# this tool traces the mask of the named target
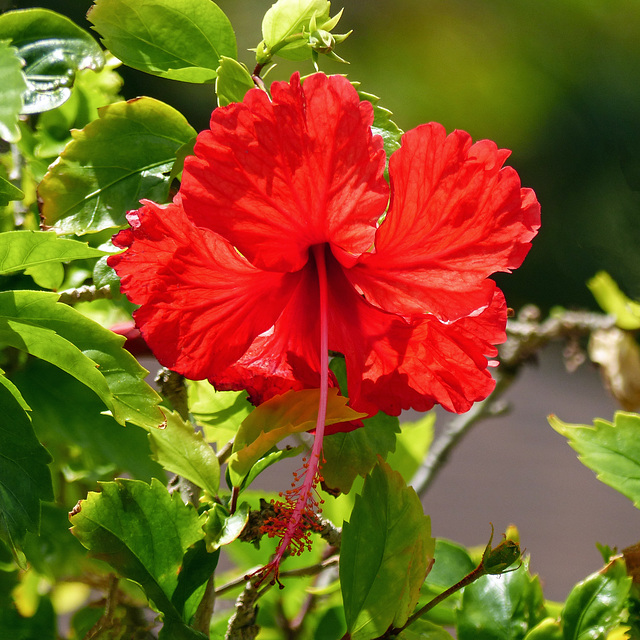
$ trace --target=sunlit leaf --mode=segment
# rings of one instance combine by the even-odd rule
[[[374,112],[374,121],[372,125],[372,134],[382,136],[385,151],[387,155],[387,162],[392,153],[400,148],[400,143],[403,132],[391,118],[393,114],[387,109],[379,105],[380,98],[372,94],[359,90],[358,92],[361,99],[372,103]],[[358,88],[358,82],[354,85]]]
[[[595,420],[593,426],[564,423],[555,416],[549,416],[550,425],[560,434],[567,438],[572,448],[578,452],[580,460],[589,468],[593,470],[601,481],[617,490],[632,500],[636,506],[640,508],[640,440],[638,436],[640,428],[640,415],[632,413],[616,412],[613,423],[600,419]]]
[[[601,271],[586,283],[601,308],[607,313],[616,317],[616,323],[620,328],[630,330],[635,330],[640,328],[640,303],[631,300],[621,291],[616,283],[607,272]]]
[[[453,640],[453,636],[441,626],[425,620],[419,619],[413,623],[397,636],[398,640]]]
[[[217,561],[217,556],[204,554],[195,545],[205,537],[202,527],[204,516],[199,516],[192,506],[184,504],[178,494],[169,495],[165,487],[154,479],[150,485],[136,480],[118,479],[114,482],[101,483],[99,493],[93,492],[75,508],[71,516],[72,532],[89,551],[91,555],[108,563],[123,576],[139,584],[155,607],[164,614],[165,624],[175,628],[176,637],[199,637],[181,628],[186,626],[185,605],[192,594],[206,582]],[[208,560],[216,560],[203,569],[202,563]],[[195,564],[191,555],[196,555],[200,562]]]
[[[215,88],[219,106],[225,106],[233,102],[242,102],[244,96],[248,90],[255,87],[251,75],[245,65],[241,64],[232,58],[222,57],[217,72],[217,76]]]
[[[9,142],[17,142],[20,138],[20,131],[18,127],[18,119],[23,107],[23,96],[27,87],[26,79],[22,70],[23,62],[17,53],[16,49],[5,41],[0,40],[0,77],[2,81],[2,100],[0,100],[0,137]],[[7,189],[4,179],[1,185],[0,197],[12,195]],[[20,199],[15,196],[8,199]],[[0,33],[0,38],[4,37]]]
[[[187,381],[187,386],[189,410],[198,424],[203,427],[206,439],[210,442],[222,445],[234,438],[242,421],[249,415],[254,408],[248,401],[246,392],[218,391],[207,381]]]
[[[12,346],[56,365],[92,389],[102,400],[120,424],[130,421],[144,427],[156,427],[164,423],[164,416],[158,407],[160,397],[143,381],[147,373],[128,352],[121,348],[125,339],[104,328],[68,306],[57,302],[57,294],[35,291],[9,291],[0,293],[0,343]]]
[[[0,375],[0,407],[2,407],[2,420],[0,420],[0,471],[0,538],[13,550],[17,560],[24,565],[24,558],[21,548],[27,531],[38,532],[40,521],[40,501],[53,500],[53,491],[50,471],[47,465],[51,462],[51,457],[35,436],[31,422],[24,408],[25,402],[15,395],[17,390],[4,377]]]
[[[532,628],[547,616],[544,606],[544,600],[538,576],[531,577],[528,571],[528,564],[525,560],[516,570],[498,575],[486,575],[465,588],[461,607],[457,612],[457,632],[459,640],[520,640]]]
[[[420,500],[413,489],[406,486],[400,475],[381,460],[365,481],[362,494],[358,496],[349,522],[345,522],[342,535],[340,566],[340,579],[348,630],[353,640],[368,640],[382,635],[391,624],[399,628],[406,622],[418,601],[420,588],[433,562],[435,541],[431,536],[430,518],[424,515]]]
[[[182,419],[177,413],[165,411],[167,421],[164,429],[149,429],[149,437],[152,451],[155,459],[166,469],[187,479],[206,491],[214,497],[218,492],[220,480],[220,469],[217,457],[211,446],[205,441],[201,432],[195,432],[192,424]]]
[[[207,513],[207,519],[204,525],[204,530],[206,535],[205,540],[208,550],[213,551],[224,545],[229,544],[241,534],[249,518],[249,503],[243,502],[236,510],[234,514],[230,514],[226,507],[215,502],[212,507]]]
[[[551,617],[543,619],[524,636],[524,640],[563,640],[563,634],[562,625],[560,621]]]
[[[139,200],[145,198],[164,203],[168,195],[169,177],[178,149],[195,135],[195,131],[181,114],[170,106],[151,98],[141,98],[123,102],[114,103],[99,110],[100,117],[81,130],[72,132],[73,139],[43,179],[38,192],[42,200],[42,215],[46,223],[60,232],[80,235],[125,225],[125,212],[139,207]]]
[[[590,576],[575,586],[569,595],[562,611],[561,618],[563,625],[563,640],[593,640],[606,637],[607,633],[621,622],[621,617],[631,585],[631,579],[627,574],[624,561],[618,558],[600,571]]]
[[[296,391],[289,391],[284,394],[276,396],[260,405],[244,420],[237,433],[228,466],[231,480],[234,486],[240,486],[254,464],[266,453],[280,441],[291,434],[305,432],[315,427],[316,423],[320,396],[318,388]],[[326,425],[358,419],[364,416],[345,405],[348,399],[338,394],[338,389],[333,388],[329,390],[327,404]]]
[[[31,268],[35,266],[48,265],[79,259],[95,258],[107,255],[104,251],[90,247],[85,243],[70,239],[58,238],[54,232],[17,230],[0,234],[0,275]]]
[[[22,113],[29,114],[42,112],[59,106],[69,98],[76,72],[81,69],[101,69],[104,63],[104,55],[98,43],[85,31],[64,16],[50,10],[37,8],[13,11],[8,12],[0,16],[0,39],[9,40],[25,63],[24,72],[27,82],[27,88],[23,96],[24,102]]]
[[[220,56],[236,57],[237,53],[234,31],[226,16],[212,0],[96,0],[87,17],[101,36],[104,45],[126,65],[161,77],[189,82],[202,83],[215,81]]]
[[[24,193],[7,180],[0,176],[0,206],[6,206],[10,201],[21,200],[24,198]],[[1,102],[0,104],[0,110],[2,109]]]
[[[432,442],[436,417],[436,412],[428,412],[414,422],[403,422],[399,425],[401,430],[396,439],[394,451],[388,455],[386,459],[390,466],[400,472],[406,482],[410,481],[424,459]]]

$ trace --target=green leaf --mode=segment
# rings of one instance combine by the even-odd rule
[[[13,374],[13,380],[23,393],[25,399],[32,407],[32,423],[37,436],[41,442],[46,442],[49,450],[54,458],[54,470],[64,474],[66,481],[85,480],[93,485],[97,480],[110,479],[115,475],[125,473],[137,479],[149,481],[153,476],[164,479],[166,475],[163,468],[152,460],[146,431],[133,425],[124,429],[111,416],[101,414],[105,406],[95,394],[89,393],[82,383],[45,361],[33,358],[22,368]]]
[[[525,560],[518,569],[499,575],[486,575],[464,589],[461,608],[457,612],[457,632],[459,640],[519,640],[546,616],[542,591],[538,577],[531,577],[528,572],[528,564]]]
[[[563,632],[561,622],[551,617],[549,617],[542,620],[525,635],[524,640],[563,640]]]
[[[12,395],[15,400],[24,411],[31,411],[30,407],[19,390],[12,381],[7,378],[4,374],[4,370],[0,368],[0,385],[4,386],[8,392]]]
[[[50,169],[39,186],[39,194],[42,199],[42,215],[47,225],[52,226],[59,232],[82,234],[125,225],[125,212],[139,207],[139,199],[146,198],[159,202],[166,201],[169,187],[169,175],[175,162],[178,149],[195,135],[195,131],[181,114],[170,106],[151,98],[139,98],[125,102],[114,103],[99,110],[100,117],[81,130],[72,132],[73,139],[66,147],[59,159]]]
[[[71,260],[93,258],[108,255],[103,251],[90,247],[86,244],[75,240],[60,238],[53,232],[19,230],[0,233],[0,275],[43,265],[50,267],[56,263],[67,262]]]
[[[10,182],[1,176],[0,177],[0,206],[6,206],[11,201],[20,200],[24,199],[24,193]],[[0,118],[2,117],[1,113],[2,103],[0,103]]]
[[[348,494],[357,475],[366,476],[376,463],[378,455],[385,458],[389,452],[395,450],[396,436],[400,431],[398,418],[379,412],[376,416],[364,420],[364,427],[345,433],[338,433],[325,437],[323,444],[323,453],[326,461],[323,465],[322,472],[325,486],[333,490],[337,490]]]
[[[182,419],[177,413],[165,411],[167,422],[164,429],[149,429],[149,436],[151,447],[154,457],[164,468],[185,478],[203,489],[214,497],[218,492],[220,480],[220,469],[217,457],[211,446],[205,441],[201,432],[195,432],[192,424]]]
[[[26,79],[22,70],[23,60],[17,55],[17,50],[5,41],[0,41],[0,78],[2,78],[2,99],[0,103],[0,137],[9,142],[17,142],[21,136],[18,124],[18,119],[23,107],[23,96],[27,87]],[[21,199],[8,190],[5,184],[6,180],[2,179],[0,197],[13,196],[8,199]]]
[[[242,102],[243,98],[247,91],[255,87],[250,74],[246,66],[232,58],[222,57],[220,61],[220,65],[217,70],[217,76],[215,88],[219,106],[225,106],[234,102]]]
[[[249,415],[254,408],[248,401],[246,392],[242,391],[235,392],[231,391],[218,392],[208,381],[187,381],[187,386],[189,409],[194,418],[204,429],[206,439],[210,442],[223,445],[234,438],[242,421]]]
[[[353,640],[368,640],[382,635],[391,624],[399,628],[406,622],[418,601],[420,588],[433,562],[435,541],[431,536],[430,518],[424,515],[419,498],[413,489],[406,486],[400,475],[381,460],[365,481],[362,494],[358,496],[349,522],[343,526],[340,565],[340,578],[347,626]]]
[[[606,637],[607,633],[617,626],[621,621],[621,616],[631,585],[631,579],[627,574],[625,564],[622,559],[617,559],[598,572],[593,574],[575,586],[569,595],[561,614],[564,640],[595,640]]]
[[[48,264],[40,264],[30,267],[25,270],[25,274],[31,276],[36,284],[43,289],[58,290],[64,281],[65,273],[62,263],[58,262],[53,262]]]
[[[415,422],[403,422],[400,426],[401,431],[397,436],[394,451],[388,455],[386,459],[390,466],[400,472],[406,482],[410,481],[426,456],[433,438],[436,412],[430,412],[425,414]]]
[[[50,472],[47,465],[51,462],[51,457],[37,439],[29,418],[24,409],[24,400],[16,397],[16,389],[4,376],[0,376],[0,407],[2,407],[2,419],[0,423],[0,513],[0,537],[12,550],[18,562],[24,566],[22,546],[27,531],[38,532],[40,521],[40,502],[54,499]]]
[[[549,416],[548,421],[556,431],[567,438],[572,448],[578,452],[581,462],[594,471],[600,480],[629,498],[640,508],[640,441],[638,437],[640,426],[640,415],[632,413],[616,412],[613,424],[601,419],[595,419],[593,426],[564,423],[555,416]]]
[[[105,46],[126,65],[142,71],[169,79],[197,83],[214,82],[221,55],[235,59],[237,53],[234,30],[226,16],[212,0],[96,0],[87,17],[95,26]]]
[[[164,423],[164,416],[158,405],[160,398],[144,381],[147,371],[138,364],[134,357],[122,348],[125,339],[104,328],[68,306],[57,302],[57,294],[32,291],[9,291],[0,293],[0,342],[9,345],[54,364],[92,389],[103,401],[118,422],[124,425],[127,420],[143,427],[156,427]]]
[[[286,437],[294,433],[302,433],[314,428],[316,424],[320,393],[319,389],[306,389],[298,391],[289,391],[265,402],[255,409],[242,423],[234,441],[233,451],[228,463],[230,479],[234,486],[240,486],[252,467],[257,462],[279,442]],[[331,388],[327,400],[326,425],[359,419],[363,415],[354,411],[346,405],[348,398],[338,395],[338,389]]]
[[[380,98],[372,94],[359,90],[358,93],[361,99],[368,101],[373,105],[374,117],[374,121],[372,125],[372,133],[375,135],[380,135],[383,139],[384,148],[387,156],[387,164],[390,157],[401,145],[401,138],[404,132],[391,120],[392,112],[385,108],[379,105]],[[354,86],[359,87],[359,83],[354,83]]]
[[[35,613],[30,617],[24,617],[13,607],[3,607],[0,611],[0,637],[13,640],[54,640],[58,639],[56,613],[49,597],[41,595]]]
[[[453,637],[441,626],[425,620],[419,619],[413,623],[397,636],[398,640],[453,640]]]
[[[170,495],[162,484],[154,479],[150,485],[136,480],[118,479],[114,482],[100,483],[101,493],[90,492],[87,498],[79,503],[70,516],[72,532],[89,551],[91,556],[107,562],[123,576],[139,584],[155,607],[164,614],[165,623],[176,627],[177,637],[192,637],[180,628],[185,626],[185,605],[190,595],[208,579],[189,559],[189,549],[204,538],[202,527],[204,516],[199,516],[193,507],[182,502],[178,494]]]
[[[101,69],[104,64],[104,55],[98,43],[85,31],[64,16],[46,9],[26,9],[8,12],[0,16],[0,39],[10,40],[25,63],[24,72],[27,82],[22,113],[29,114],[50,110],[62,104],[69,98],[76,72],[81,69]]]
[[[632,301],[621,291],[616,283],[607,272],[601,271],[586,283],[588,287],[602,309],[607,313],[616,316],[616,325],[623,329],[630,330],[635,330],[640,328],[640,303]]]
[[[248,521],[250,508],[248,502],[243,502],[238,508],[234,514],[230,514],[227,508],[220,504],[214,503],[212,507],[207,513],[207,519],[204,525],[205,539],[207,550],[211,552],[217,550],[222,546],[233,542],[242,532]]]

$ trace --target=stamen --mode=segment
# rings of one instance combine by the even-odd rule
[[[310,532],[322,528],[316,517],[323,501],[317,493],[316,487],[322,480],[319,471],[322,453],[322,445],[325,427],[328,391],[329,354],[328,347],[328,291],[326,265],[323,245],[316,245],[312,249],[318,271],[320,307],[320,397],[313,445],[308,460],[303,458],[303,468],[294,473],[295,481],[290,489],[283,494],[284,502],[280,501],[274,503],[275,516],[269,518],[263,525],[262,530],[268,537],[282,536],[281,541],[271,562],[255,574],[259,579],[254,583],[257,587],[271,574],[271,584],[277,583],[283,588],[278,578],[280,563],[286,551],[296,556],[311,548]],[[296,485],[304,475],[300,486]]]

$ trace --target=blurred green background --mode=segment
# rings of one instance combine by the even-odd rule
[[[584,282],[598,270],[607,269],[631,297],[640,297],[640,2],[634,0],[348,0],[333,3],[334,14],[344,5],[345,12],[336,32],[355,31],[337,51],[352,64],[348,66],[321,59],[321,69],[329,73],[348,73],[351,79],[361,81],[363,89],[379,96],[403,130],[431,120],[442,122],[449,130],[460,128],[469,131],[475,139],[490,138],[514,152],[509,162],[519,171],[524,185],[535,189],[542,206],[543,227],[524,266],[511,276],[497,278],[515,308],[531,300],[541,305],[594,306]],[[204,128],[214,103],[213,88],[165,81],[125,68],[125,98],[149,93],[178,107],[196,128]],[[239,59],[253,69],[254,55],[247,50],[261,41],[260,23],[271,0],[219,0],[237,32]],[[44,6],[68,15],[84,28],[89,26],[84,16],[91,3],[87,0],[55,0],[27,2],[0,0],[2,9]],[[267,79],[287,79],[295,67],[283,60]],[[311,61],[302,64],[303,73],[312,72]]]

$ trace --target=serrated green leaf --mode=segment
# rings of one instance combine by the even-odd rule
[[[114,482],[102,483],[100,493],[92,492],[80,502],[70,517],[72,532],[89,551],[90,555],[106,562],[116,569],[122,576],[139,584],[155,607],[164,614],[166,624],[176,627],[176,634],[188,633],[180,628],[186,625],[184,606],[190,595],[208,579],[191,563],[187,563],[189,549],[204,538],[202,526],[204,520],[191,505],[185,505],[177,494],[170,496],[165,487],[154,479],[150,485],[136,480],[118,479]]]
[[[544,606],[544,600],[538,576],[530,577],[528,570],[528,562],[524,561],[518,569],[499,575],[486,575],[465,588],[461,608],[457,610],[457,634],[459,640],[520,640],[531,629],[547,616]]]
[[[1,176],[0,177],[0,206],[6,206],[10,201],[21,200],[24,198],[24,193],[10,182]],[[0,104],[0,110],[2,109],[1,102]]]
[[[156,427],[164,423],[164,416],[158,405],[160,398],[143,380],[148,372],[122,347],[125,339],[94,322],[68,306],[57,302],[57,294],[35,291],[9,291],[0,293],[0,343],[10,345],[56,365],[92,389],[103,401],[120,425],[129,421],[144,427]]]
[[[101,36],[105,46],[126,65],[148,73],[170,79],[196,83],[214,82],[220,56],[237,57],[237,51],[234,31],[226,16],[212,0],[96,0],[87,17]]]
[[[399,628],[406,622],[418,601],[420,588],[432,564],[435,542],[431,535],[430,518],[424,515],[419,498],[413,489],[406,486],[400,475],[381,460],[365,481],[362,494],[358,496],[349,522],[345,522],[342,535],[340,566],[340,578],[347,626],[353,640],[368,640],[382,635],[391,624]]]
[[[125,212],[139,207],[139,199],[146,198],[159,202],[165,201],[168,193],[170,172],[175,162],[178,149],[195,135],[195,131],[181,114],[170,106],[151,98],[140,98],[114,104],[99,109],[100,117],[81,130],[72,132],[73,138],[55,164],[51,166],[40,185],[38,193],[42,199],[42,215],[46,224],[63,233],[85,234],[125,225]]]
[[[372,134],[382,136],[385,151],[387,156],[387,164],[390,157],[401,145],[401,139],[404,132],[398,126],[391,118],[393,114],[387,109],[379,105],[380,98],[372,94],[359,90],[358,93],[361,99],[368,101],[373,105],[374,117],[374,121],[372,125]],[[358,83],[354,83],[358,89]]]
[[[570,593],[561,614],[564,640],[596,640],[606,637],[607,632],[616,627],[621,621],[621,614],[625,606],[631,585],[631,579],[627,574],[625,564],[622,559],[616,559],[600,571],[593,574],[575,586]]]
[[[0,137],[9,142],[17,142],[21,136],[18,124],[18,119],[23,107],[23,96],[27,87],[26,79],[22,70],[23,62],[19,56],[15,47],[10,46],[6,41],[0,41],[0,77],[2,84],[2,100],[0,100]],[[12,193],[5,184],[6,180],[2,179],[0,186],[0,205],[5,197],[13,196],[7,199],[22,199]],[[19,190],[7,183],[17,191]]]
[[[315,427],[317,417],[320,395],[319,389],[305,389],[298,391],[292,390],[277,396],[259,405],[242,423],[234,441],[233,452],[229,459],[228,466],[231,481],[235,487],[240,486],[252,467],[257,462],[279,442],[291,434],[305,432]],[[354,411],[346,405],[348,398],[338,395],[338,388],[329,389],[325,423],[329,425],[358,419],[364,415]]]
[[[359,475],[364,477],[376,464],[379,455],[385,458],[389,452],[395,450],[396,436],[400,431],[398,418],[380,412],[375,416],[363,421],[365,426],[350,432],[333,434],[325,437],[323,444],[323,453],[326,460],[322,468],[322,473],[325,487],[346,493],[350,491],[355,478]]]
[[[219,106],[225,106],[234,102],[242,102],[243,98],[247,91],[255,87],[250,74],[246,66],[232,58],[222,57],[220,61],[220,65],[217,70],[217,76],[215,88]]]
[[[164,480],[166,476],[163,468],[152,460],[146,431],[133,425],[124,429],[111,416],[101,414],[105,407],[98,396],[88,392],[81,382],[45,361],[33,358],[22,368],[13,374],[13,380],[33,409],[32,414],[33,427],[39,440],[46,443],[55,460],[53,469],[63,473],[67,481],[85,480],[93,485],[98,480],[111,479],[114,475],[125,473],[133,478],[148,481],[154,476]]]
[[[616,283],[607,272],[602,271],[598,273],[591,279],[587,282],[587,286],[602,309],[607,313],[616,317],[616,323],[620,328],[628,330],[635,330],[640,328],[640,303],[631,300],[621,291]]]
[[[195,432],[192,424],[182,419],[177,413],[165,411],[167,421],[164,429],[149,429],[149,438],[154,458],[166,469],[183,477],[192,482],[213,496],[217,495],[220,481],[220,467],[215,453],[210,445],[205,441],[201,432]]]
[[[50,472],[48,465],[51,461],[51,457],[37,439],[29,418],[24,409],[24,399],[21,403],[15,395],[15,390],[5,377],[0,375],[0,407],[2,407],[2,421],[0,421],[0,472],[0,537],[13,551],[16,558],[20,564],[24,564],[22,545],[27,531],[38,532],[40,521],[40,502],[54,499]]]
[[[251,412],[255,408],[248,401],[246,392],[242,391],[235,392],[231,391],[218,392],[208,381],[187,381],[187,386],[189,410],[198,424],[202,426],[207,440],[219,446],[224,444],[234,438],[242,422]]]
[[[104,55],[98,43],[85,31],[64,16],[50,10],[37,8],[13,11],[8,12],[0,16],[0,39],[9,39],[25,63],[24,72],[27,82],[27,88],[23,96],[24,102],[22,113],[29,114],[43,112],[57,107],[69,99],[76,72],[81,69],[100,69],[104,64]]]
[[[75,240],[60,238],[53,232],[17,230],[4,233],[0,233],[0,275],[44,265],[50,266],[56,263],[66,262],[77,259],[93,258],[108,255],[106,252],[90,247],[86,244]]]
[[[581,462],[594,471],[600,480],[629,498],[640,508],[640,441],[638,437],[640,426],[640,415],[632,413],[616,412],[613,423],[600,419],[594,420],[593,426],[564,423],[555,416],[549,416],[549,423],[556,431],[568,439],[570,445],[579,455]]]

